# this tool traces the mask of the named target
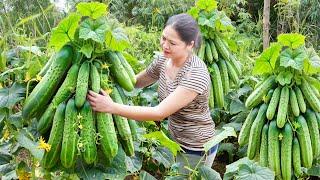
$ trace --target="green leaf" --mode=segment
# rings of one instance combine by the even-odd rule
[[[317,54],[313,48],[309,48],[305,51],[307,51],[307,57],[304,62],[304,71],[308,74],[316,74],[320,72],[320,58],[318,54]]]
[[[96,19],[104,15],[106,15],[107,11],[107,8],[106,4],[101,3],[97,2],[92,2],[88,3],[84,2],[80,2],[76,7],[78,12],[83,16],[88,16],[94,19]]]
[[[210,149],[214,146],[221,142],[223,140],[229,137],[230,136],[237,137],[236,133],[233,127],[223,127],[224,130],[220,133],[216,135],[215,136],[214,138],[203,145],[204,146],[204,150],[207,151]]]
[[[81,47],[80,52],[84,54],[87,58],[91,58],[92,52],[93,52],[93,48],[91,44],[87,43],[89,44],[85,44],[85,45]]]
[[[307,57],[306,52],[305,54],[304,48],[300,48],[298,49],[292,50],[289,48],[288,48],[282,52],[280,56],[280,66],[287,68],[287,67],[291,67],[298,70],[302,70],[303,68],[304,62]]]
[[[253,74],[260,75],[268,73],[271,73],[275,67],[275,66],[277,59],[278,58],[282,47],[281,45],[277,43],[273,43],[270,47],[263,51],[263,52],[258,59],[257,59],[253,69]]]
[[[152,175],[147,172],[143,170],[143,172],[142,170],[139,176],[139,179],[142,180],[156,180],[156,178],[152,176]]]
[[[229,17],[227,17],[225,13],[222,11],[218,11],[218,16],[219,20],[215,21],[215,26],[216,26],[218,31],[234,31],[235,29]]]
[[[174,157],[172,153],[166,148],[161,147],[157,147],[152,153],[152,158],[157,160],[159,163],[163,164],[165,168],[170,168],[171,166],[174,162]]]
[[[53,29],[49,44],[50,46],[54,46],[56,50],[58,50],[69,41],[74,39],[74,35],[81,17],[79,14],[73,13],[71,13],[59,23],[58,26]]]
[[[130,45],[129,42],[128,38],[124,32],[124,31],[122,28],[118,27],[113,29],[112,27],[107,31],[105,40],[106,46],[110,48],[111,50],[116,51],[122,51]]]
[[[297,33],[291,33],[289,34],[281,34],[277,37],[279,44],[280,42],[283,46],[287,46],[293,49],[295,49],[305,44],[305,36],[302,35]]]
[[[205,0],[198,0],[196,3],[196,7],[197,7],[201,10],[205,10],[209,12],[210,12],[215,9],[217,8],[217,2],[214,0],[209,0],[211,1]]]
[[[138,172],[142,167],[143,153],[135,152],[135,156],[131,157],[126,156],[126,160],[125,158],[127,170],[131,173]]]
[[[25,88],[23,85],[16,83],[14,83],[10,88],[6,88],[0,89],[0,108],[5,108],[12,109],[15,104],[21,100],[24,99],[25,93]]]
[[[320,164],[317,164],[313,165],[309,170],[308,168],[307,174],[311,176],[313,176],[320,177]]]
[[[127,174],[126,173],[127,169],[126,168],[125,156],[126,157],[124,150],[122,148],[121,144],[118,144],[118,152],[116,156],[113,160],[111,164],[112,165],[105,168],[107,169],[104,170],[106,174],[105,173],[106,177],[103,179],[124,179]]]
[[[29,150],[32,155],[38,160],[41,160],[44,154],[44,150],[38,148],[38,143],[33,141],[26,136],[28,136],[26,131],[24,130],[22,130],[18,132],[17,139],[18,143],[23,147]]]
[[[283,71],[281,72],[280,72],[276,78],[277,81],[283,86],[287,84],[288,85],[290,84],[293,77],[293,74],[289,71]]]
[[[270,170],[270,169],[266,167],[262,167],[256,164],[249,165],[245,164],[240,164],[239,166],[239,170],[238,175],[235,176],[235,179],[238,180],[246,179],[247,180],[259,180],[274,179],[275,177],[274,172]]]
[[[43,53],[38,46],[22,46],[19,45],[18,44],[17,49],[24,51],[30,52],[38,56],[42,56],[43,54]]]
[[[108,27],[104,19],[102,18],[96,20],[88,19],[85,20],[81,23],[79,33],[79,38],[86,40],[90,39],[96,42],[103,44],[105,37],[106,32]]]
[[[190,15],[195,19],[197,19],[199,15],[199,9],[195,7],[194,7],[190,8],[190,10],[188,12],[189,16]]]
[[[234,99],[236,100],[232,100],[230,104],[230,114],[233,115],[245,110],[246,110],[246,108],[243,102],[242,102],[238,99]]]
[[[206,180],[222,180],[222,178],[221,178],[219,173],[212,169],[212,168],[205,165],[202,165],[199,169],[199,174],[201,177],[201,179]]]
[[[176,156],[178,150],[179,152],[181,149],[180,145],[170,139],[165,135],[163,131],[156,131],[148,134],[145,134],[144,137],[148,139],[155,139],[159,141],[161,145],[167,148]]]

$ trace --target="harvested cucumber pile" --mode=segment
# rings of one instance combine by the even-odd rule
[[[209,105],[210,109],[217,108],[225,108],[225,101],[224,96],[229,92],[232,87],[236,87],[239,83],[239,78],[241,74],[241,65],[234,54],[231,51],[225,39],[229,39],[232,32],[234,28],[231,23],[231,20],[227,17],[223,11],[218,11],[216,2],[213,1],[209,3],[208,2],[206,7],[202,6],[200,2],[196,2],[195,6],[190,9],[189,12],[198,22],[201,32],[203,38],[203,42],[197,53],[198,57],[206,62],[211,77],[212,87],[210,93]]]
[[[110,95],[115,102],[120,103],[127,103],[126,97],[123,90],[132,91],[136,82],[135,75],[133,70],[121,51],[127,46],[125,39],[121,39],[117,42],[113,36],[119,36],[121,29],[111,22],[105,17],[106,11],[91,11],[90,8],[106,9],[105,5],[101,3],[79,3],[77,6],[77,12],[71,14],[60,22],[53,32],[51,38],[51,43],[58,51],[48,62],[41,72],[43,76],[39,83],[35,87],[27,98],[23,108],[22,114],[24,119],[38,118],[38,124],[37,129],[43,135],[50,133],[47,143],[51,145],[51,149],[45,152],[44,156],[41,162],[44,167],[50,169],[60,162],[65,168],[73,168],[78,158],[82,158],[83,161],[88,164],[93,164],[98,161],[98,150],[102,151],[107,162],[111,162],[118,152],[118,144],[121,144],[124,150],[129,157],[134,155],[133,137],[136,132],[136,126],[135,121],[127,119],[123,117],[106,113],[94,112],[86,98],[89,89],[90,90],[99,93],[101,89],[111,93]],[[66,28],[67,23],[70,31],[66,31],[69,38],[64,42],[65,35],[61,29]],[[99,31],[93,31],[99,26]],[[93,14],[88,14],[88,12],[96,12]],[[59,43],[54,40],[59,38]]]
[[[247,155],[249,159],[254,159],[260,162],[261,165],[268,167],[274,171],[276,176],[285,180],[290,180],[294,175],[297,179],[302,176],[303,172],[301,167],[310,168],[314,160],[320,156],[320,138],[319,134],[320,118],[320,81],[314,77],[320,72],[320,66],[313,63],[313,59],[320,59],[320,58],[312,48],[305,48],[304,43],[305,36],[298,34],[282,34],[278,36],[278,42],[272,44],[269,48],[265,50],[257,60],[252,73],[265,76],[265,79],[258,83],[254,90],[250,95],[246,101],[246,107],[251,110],[244,123],[240,132],[238,140],[240,146],[248,145]]]

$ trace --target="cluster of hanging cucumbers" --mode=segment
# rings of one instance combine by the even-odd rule
[[[132,68],[121,51],[114,50],[112,45],[120,46],[125,42],[112,42],[113,44],[104,43],[98,39],[83,33],[88,31],[86,24],[98,24],[106,29],[99,29],[106,34],[99,34],[107,39],[113,35],[107,32],[113,31],[107,27],[108,20],[102,12],[98,18],[97,14],[91,15],[85,14],[81,9],[99,6],[102,10],[106,6],[101,3],[80,3],[77,5],[78,13],[72,13],[60,22],[56,30],[64,26],[64,23],[72,20],[75,30],[71,37],[72,41],[65,43],[46,64],[40,74],[44,76],[35,87],[27,98],[23,107],[22,115],[24,119],[38,118],[38,124],[37,128],[40,134],[44,136],[51,148],[44,155],[41,164],[44,168],[49,169],[61,164],[64,168],[73,168],[80,157],[87,164],[95,164],[99,160],[97,151],[101,151],[105,158],[105,162],[111,163],[113,159],[118,153],[119,145],[121,145],[127,156],[134,156],[134,148],[133,141],[136,136],[136,132],[137,124],[132,120],[116,115],[93,111],[87,99],[87,94],[89,90],[99,93],[103,90],[110,94],[113,101],[123,104],[127,104],[127,98],[124,91],[132,91],[136,82],[135,74]],[[51,40],[56,35],[54,30]],[[77,19],[76,24],[74,19]]]
[[[320,68],[311,62],[317,59],[320,61],[319,57],[312,48],[306,48],[304,45],[304,36],[297,34],[282,34],[278,36],[278,41],[265,50],[257,60],[253,72],[258,74],[266,76],[255,88],[246,101],[246,107],[251,110],[244,123],[240,132],[238,140],[240,147],[248,144],[247,155],[249,159],[253,159],[257,161],[263,166],[268,167],[275,172],[276,177],[288,180],[301,177],[303,173],[302,167],[307,168],[311,167],[315,159],[319,158],[320,154],[320,138],[319,134],[320,118],[320,81],[315,76],[320,72]]]

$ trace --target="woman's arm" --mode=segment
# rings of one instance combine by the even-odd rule
[[[160,121],[171,115],[187,105],[195,99],[198,94],[194,91],[181,87],[179,87],[173,92],[158,105],[154,107],[131,106],[120,104],[113,102],[109,95],[104,92],[103,91],[103,95],[98,94],[92,91],[90,91],[88,95],[88,99],[94,111],[105,112],[115,114],[132,119],[140,121],[149,121],[147,120],[156,121]]]
[[[155,79],[149,76],[146,72],[146,70],[141,71],[139,74],[136,75],[137,82],[136,80],[135,88],[143,88],[152,84],[158,80],[156,79]]]

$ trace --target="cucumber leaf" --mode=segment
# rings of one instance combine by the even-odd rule
[[[155,131],[144,135],[145,138],[150,139],[155,139],[159,141],[161,145],[167,148],[176,156],[177,152],[181,150],[180,145],[175,142],[171,140],[165,135],[163,131]]]
[[[276,62],[279,56],[282,46],[278,43],[272,43],[270,47],[263,51],[263,52],[260,56],[256,61],[255,65],[253,69],[253,74],[260,75],[267,73],[272,73],[272,72],[275,68]]]
[[[277,41],[283,45],[283,46],[287,46],[293,49],[295,49],[305,44],[305,36],[302,35],[297,33],[292,33],[288,34],[280,34],[277,39],[279,40]]]
[[[83,45],[80,50],[80,52],[84,54],[87,58],[91,58],[92,52],[93,52],[93,48],[91,44],[88,43],[88,44]]]
[[[192,7],[188,12],[189,16],[190,15],[195,19],[196,19],[200,16],[199,15],[200,10],[198,8],[194,7]]]
[[[317,54],[313,48],[309,48],[305,51],[307,51],[307,57],[304,62],[304,71],[308,74],[315,74],[320,72],[320,58],[318,54]]]
[[[283,86],[287,84],[288,85],[290,84],[293,77],[293,74],[289,71],[283,71],[281,72],[280,72],[276,78],[277,81]]]
[[[103,44],[105,37],[106,32],[108,27],[106,23],[104,18],[96,19],[98,20],[93,20],[88,18],[81,23],[79,33],[79,38],[86,40],[90,39],[96,42]]]
[[[274,179],[275,176],[273,171],[266,167],[262,167],[255,164],[248,165],[246,164],[240,164],[239,167],[238,174],[234,176],[236,180],[246,179],[249,180],[261,180],[270,179]]]
[[[89,3],[85,2],[81,2],[76,6],[77,12],[78,12],[83,16],[88,16],[94,19],[96,19],[106,14],[107,12],[107,8],[106,4],[101,3],[97,2],[91,2]]]
[[[292,50],[293,49],[288,48],[282,52],[280,56],[280,66],[287,68],[287,67],[291,67],[298,70],[302,70],[303,69],[304,61],[307,57],[306,53],[305,52],[304,48],[300,48]]]
[[[58,50],[69,41],[74,39],[74,35],[81,17],[79,14],[73,13],[69,13],[71,14],[62,20],[61,21],[56,28],[53,28],[51,37],[49,42],[49,46],[52,46],[56,49],[54,50]]]
[[[214,146],[221,142],[223,140],[229,137],[230,136],[237,137],[235,130],[233,127],[223,127],[223,131],[216,135],[215,134],[215,138],[214,138],[203,145],[206,152]]]
[[[5,108],[12,109],[14,105],[23,99],[24,99],[25,95],[25,86],[21,85],[23,84],[14,83],[11,87],[7,88],[4,88],[0,89],[0,108]]]
[[[106,46],[110,48],[111,50],[116,51],[122,51],[126,48],[129,47],[129,40],[125,33],[123,29],[119,27],[114,28],[112,25],[108,31],[107,31],[105,40]]]
[[[214,0],[209,0],[211,1],[205,0],[198,0],[196,3],[196,7],[197,7],[201,10],[206,10],[204,11],[210,12],[217,8],[217,2]]]

